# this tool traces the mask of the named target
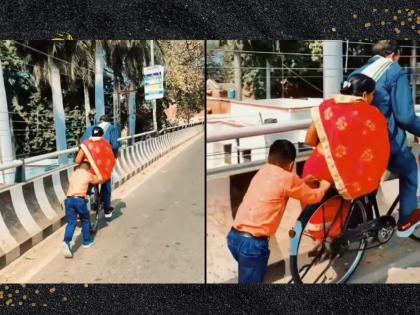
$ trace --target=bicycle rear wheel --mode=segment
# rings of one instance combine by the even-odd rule
[[[350,244],[340,245],[338,249],[334,249],[331,245],[333,240],[340,236],[346,230],[350,230],[367,221],[367,212],[365,207],[362,202],[358,201],[351,203],[345,200],[340,196],[333,196],[320,204],[307,207],[299,218],[291,235],[292,238],[290,250],[290,265],[292,278],[294,283],[345,283],[356,269],[362,258],[367,243],[364,239],[352,242]]]
[[[96,186],[93,186],[94,194],[93,200],[91,204],[92,206],[92,210],[90,214],[90,220],[91,224],[90,231],[91,234],[96,234],[96,233],[98,229],[98,225],[100,217],[100,214],[102,210],[102,206],[99,188],[98,185],[94,185]]]

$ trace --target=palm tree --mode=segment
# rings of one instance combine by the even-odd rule
[[[95,57],[96,43],[93,41],[81,41],[76,41],[76,44],[74,52],[71,57],[71,62],[70,67],[67,71],[71,78],[72,79],[70,83],[76,83],[80,80],[82,81],[84,94],[84,107],[86,127],[90,127],[90,121],[89,114],[91,110],[90,103],[89,92],[89,88],[94,85],[95,77],[95,71],[93,70],[95,67]],[[98,88],[103,92],[103,85]]]
[[[119,101],[117,92],[121,83],[129,84],[131,92],[132,91],[141,84],[143,76],[143,68],[149,61],[149,54],[148,56],[149,45],[149,41],[133,40],[108,40],[103,42],[103,46],[106,53],[106,65],[111,68],[113,73],[114,95],[113,99],[114,115],[114,120],[116,123],[120,123],[120,118]],[[131,119],[136,116],[133,110],[135,108],[134,104],[129,103],[129,114]],[[129,97],[129,102],[134,102],[135,98],[133,97]],[[132,122],[130,132],[133,131],[135,123]]]
[[[33,66],[33,74],[38,86],[40,82],[47,82],[51,89],[52,99],[52,104],[54,119],[56,130],[56,149],[59,151],[67,149],[66,129],[65,118],[61,85],[61,73],[70,63],[71,57],[74,53],[76,45],[76,41],[46,41],[32,40],[34,41],[16,42],[21,45],[23,51]],[[59,163],[63,164],[67,163],[67,156],[59,156]]]

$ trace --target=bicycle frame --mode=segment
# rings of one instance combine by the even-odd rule
[[[379,209],[376,197],[376,192],[362,197],[361,196],[361,201],[366,205],[368,209],[373,209],[374,218],[379,218],[381,215],[379,211]],[[399,195],[398,195],[391,205],[386,214],[388,216],[390,216],[394,211],[399,201]]]

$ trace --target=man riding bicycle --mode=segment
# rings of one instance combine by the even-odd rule
[[[100,127],[103,131],[103,139],[111,145],[115,158],[117,157],[120,144],[118,140],[120,136],[120,132],[117,126],[112,123],[112,119],[107,115],[102,115],[100,118],[100,123],[96,125],[89,127],[85,132],[82,138],[82,141],[88,140],[91,137],[93,129],[96,127]],[[112,186],[111,179],[102,184],[101,191],[101,197],[106,218],[112,217],[112,213],[113,209],[111,206],[111,198]]]
[[[416,159],[407,143],[406,131],[420,137],[420,118],[415,115],[413,100],[407,76],[398,63],[400,56],[400,48],[394,40],[380,40],[373,48],[373,53],[376,55],[370,59],[367,64],[349,75],[349,79],[356,73],[362,73],[373,78],[376,82],[375,97],[373,103],[384,115],[387,119],[391,146],[391,155],[388,170],[399,176],[400,204],[400,214],[398,224],[397,235],[400,237],[409,237],[420,223],[420,211],[417,207],[417,166]]]

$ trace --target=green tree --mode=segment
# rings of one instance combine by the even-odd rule
[[[177,103],[177,113],[178,117],[188,122],[194,114],[201,112],[204,108],[205,87],[204,76],[204,42],[191,40],[177,40],[175,41],[160,41],[163,51],[166,69],[165,76],[165,81],[166,97],[164,101],[166,105],[173,103]]]
[[[120,85],[124,85],[128,87],[132,90],[143,84],[142,83],[143,75],[143,68],[149,61],[149,43],[145,40],[105,40],[102,44],[104,48],[106,65],[111,69],[113,85],[113,101],[114,115],[117,121],[116,122],[123,125],[127,122],[127,116],[123,114],[127,111],[127,108],[120,108],[120,101],[115,93],[119,88]],[[120,121],[122,117],[124,119]]]

